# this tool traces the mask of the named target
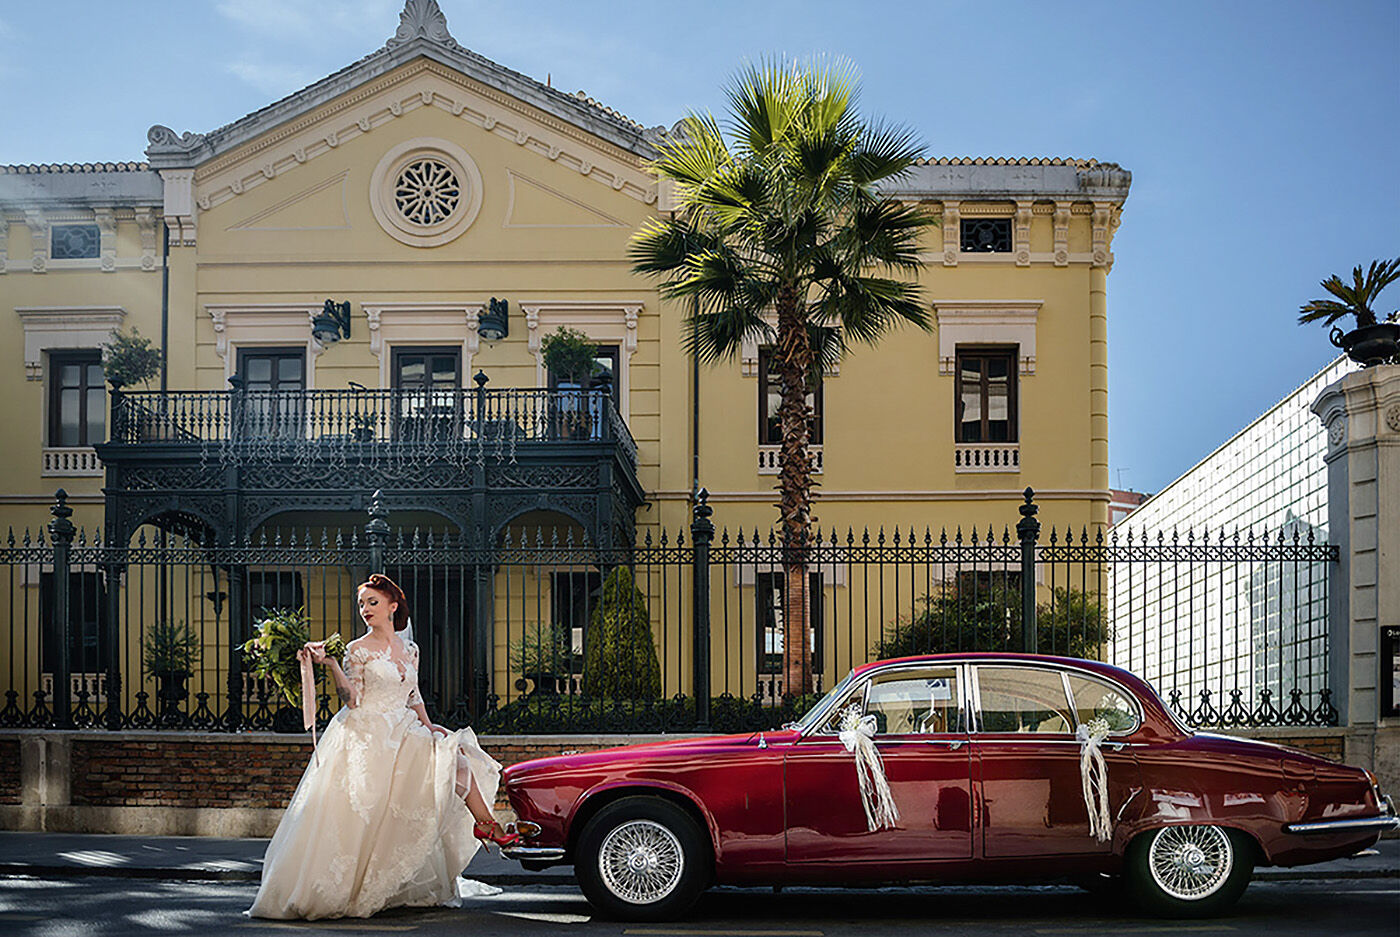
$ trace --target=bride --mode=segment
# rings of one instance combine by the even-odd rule
[[[366,917],[391,906],[456,905],[458,876],[476,851],[479,838],[510,846],[519,838],[501,829],[492,814],[501,766],[481,749],[471,728],[452,731],[431,723],[417,688],[418,646],[400,636],[409,619],[404,591],[388,577],[376,573],[358,588],[358,608],[370,632],[347,644],[343,669],[318,641],[309,643],[298,653],[329,667],[346,705],[331,720],[268,847],[260,887],[249,914],[256,917],[313,919],[345,916]]]

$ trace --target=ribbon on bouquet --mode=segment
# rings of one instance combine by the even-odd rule
[[[869,832],[895,827],[901,819],[886,778],[882,759],[873,740],[877,730],[877,722],[874,715],[861,716],[858,706],[850,706],[843,712],[838,736],[847,751],[854,753],[860,794]]]
[[[1108,722],[1100,717],[1078,725],[1076,737],[1080,744],[1080,765],[1083,796],[1088,816],[1089,833],[1099,842],[1106,842],[1112,836],[1112,821],[1109,808],[1107,784],[1107,767],[1101,751],[1101,744],[1110,732]]]
[[[303,728],[311,731],[313,739],[313,756],[319,766],[319,754],[317,749],[316,716],[316,695],[315,676],[310,651],[303,649],[298,655],[300,670],[302,701]]]

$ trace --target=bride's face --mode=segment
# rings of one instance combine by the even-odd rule
[[[371,628],[378,626],[392,626],[393,616],[398,604],[389,600],[388,596],[375,589],[366,587],[360,589],[358,595],[358,605],[361,616],[367,626]]]

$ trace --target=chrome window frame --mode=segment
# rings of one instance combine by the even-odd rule
[[[798,741],[811,737],[835,738],[837,733],[819,731],[830,713],[849,704],[856,693],[860,693],[863,706],[871,681],[877,676],[902,670],[934,666],[951,666],[957,669],[962,683],[961,701],[963,708],[964,731],[958,734],[972,737],[992,735],[984,730],[982,720],[980,673],[982,667],[1016,667],[1049,671],[1061,674],[1061,683],[1076,729],[1079,725],[1077,708],[1068,683],[1068,676],[1072,674],[1107,684],[1132,704],[1136,721],[1131,729],[1110,732],[1109,738],[1120,739],[1135,734],[1145,723],[1145,711],[1138,695],[1112,677],[1078,666],[1017,659],[963,659],[934,662],[915,661],[875,669],[855,680],[845,693],[820,712],[811,729],[802,731]],[[1021,739],[1044,741],[1075,741],[1074,732],[1066,733],[994,733],[999,740]]]
[[[1107,684],[1116,690],[1133,705],[1136,722],[1130,730],[1110,732],[1109,738],[1131,736],[1143,726],[1145,718],[1141,702],[1135,694],[1113,679],[1083,668],[1032,661],[1010,660],[976,660],[968,663],[971,674],[970,686],[975,696],[974,704],[975,726],[971,734],[984,736],[995,735],[1000,741],[1015,737],[1040,740],[1073,741],[1079,724],[1077,708],[1069,685],[1068,677],[1070,673]],[[982,667],[995,668],[1019,668],[1048,671],[1060,674],[1062,687],[1074,726],[1069,733],[989,733],[984,729],[980,672]]]
[[[1094,681],[1107,685],[1133,706],[1134,724],[1128,730],[1111,730],[1108,734],[1108,738],[1123,737],[1133,735],[1144,725],[1145,716],[1141,701],[1137,695],[1115,681],[1097,674],[1077,670],[1075,675],[1090,681]],[[1076,730],[1079,724],[1078,709],[1070,682],[1070,670],[1066,668],[1061,671],[1065,688],[1075,718]]]
[[[965,660],[930,662],[911,662],[874,669],[854,682],[845,694],[819,714],[811,729],[802,733],[799,740],[815,736],[829,739],[838,737],[836,732],[822,731],[820,727],[826,724],[830,714],[850,704],[858,692],[863,710],[868,702],[870,688],[876,678],[901,671],[944,667],[954,669],[959,683],[960,724],[964,727],[958,732],[921,735],[882,735],[881,740],[894,741],[915,738],[921,739],[933,735],[954,735],[971,737],[973,733],[973,718],[970,691],[968,684],[971,665]]]

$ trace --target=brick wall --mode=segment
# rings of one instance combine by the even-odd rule
[[[1273,738],[1269,740],[1294,748],[1305,750],[1317,755],[1339,762],[1344,760],[1345,737],[1339,735],[1325,737],[1313,736],[1282,736]]]
[[[202,739],[116,740],[101,738],[76,738],[73,743],[71,802],[76,805],[95,806],[244,807],[262,808],[286,806],[309,756],[309,744],[242,740],[235,736],[220,738],[216,736]]]
[[[66,734],[71,741],[71,805],[87,807],[283,808],[289,801],[312,753],[309,740],[268,733],[229,734],[197,733],[117,733],[78,732]],[[503,765],[568,752],[590,751],[652,739],[637,737],[513,737],[482,738],[485,749]],[[22,803],[20,740],[0,737],[0,804]]]
[[[21,780],[21,754],[19,740],[12,739],[0,739],[0,804],[20,804],[22,799]]]
[[[1346,730],[1337,728],[1262,728],[1258,729],[1232,728],[1221,730],[1222,734],[1253,738],[1307,751],[1334,761],[1345,761]]]

